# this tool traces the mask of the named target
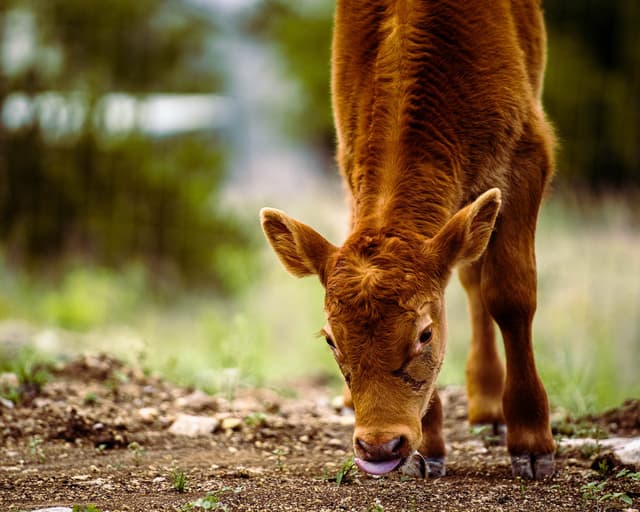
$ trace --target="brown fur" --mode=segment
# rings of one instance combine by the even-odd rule
[[[379,447],[401,437],[400,455],[406,457],[416,448],[429,457],[443,456],[440,403],[434,391],[446,344],[444,292],[452,268],[457,264],[468,296],[472,325],[472,343],[466,371],[471,423],[508,423],[508,448],[513,455],[541,456],[553,453],[554,445],[549,427],[547,398],[535,368],[531,340],[531,324],[536,307],[535,228],[539,205],[552,171],[552,131],[545,119],[540,102],[545,53],[545,32],[538,0],[337,0],[333,46],[333,104],[338,140],[337,157],[349,191],[352,208],[352,231],[342,247],[334,247],[311,228],[273,209],[262,210],[264,232],[286,268],[297,276],[317,274],[326,289],[327,332],[350,389],[356,414],[355,453],[366,458],[358,442]],[[506,347],[506,376],[495,347],[494,319],[501,330]],[[428,325],[434,334],[426,344],[418,340]]]

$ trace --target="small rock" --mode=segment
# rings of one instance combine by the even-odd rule
[[[113,420],[113,425],[117,428],[126,428],[127,422],[128,422],[128,418],[124,416],[116,416]]]
[[[335,410],[335,411],[339,411],[345,406],[343,396],[339,395],[340,396],[334,396],[331,400],[331,408]]]
[[[238,466],[235,471],[235,475],[242,478],[249,478],[261,476],[265,473],[264,469],[259,467],[257,468],[246,467],[242,466]]]
[[[218,411],[218,403],[216,399],[200,390],[197,390],[186,396],[177,398],[175,402],[179,408],[187,408],[196,411]]]
[[[51,400],[46,398],[41,397],[37,397],[32,401],[32,405],[36,408],[43,408],[48,406],[51,404]]]
[[[169,428],[169,432],[170,432],[176,435],[183,435],[193,437],[207,435],[215,431],[219,424],[219,420],[215,418],[202,416],[195,416],[184,414],[179,414],[173,423]]]
[[[224,430],[239,430],[243,423],[242,419],[234,417],[227,417],[222,420],[220,426]]]
[[[14,407],[14,403],[10,400],[3,397],[0,397],[0,406],[1,406],[8,409],[13,409]]]
[[[285,428],[286,426],[286,422],[283,418],[276,416],[270,416],[266,421],[269,427],[275,428],[276,429]]]
[[[341,447],[343,446],[343,442],[339,439],[335,438],[332,438],[326,443],[330,446],[337,447]]]
[[[155,421],[159,416],[159,412],[157,408],[153,407],[144,407],[137,410],[138,414],[142,422],[147,423],[151,423]]]
[[[621,447],[614,451],[614,452],[621,462],[622,464],[635,466],[640,468],[640,438],[636,438],[631,440],[626,445]]]
[[[633,438],[613,437],[606,439],[599,440],[588,438],[577,438],[563,439],[559,442],[561,447],[576,448],[580,449],[581,447],[591,445],[606,449],[611,450],[621,463],[627,465],[631,465],[640,467],[640,438]]]
[[[165,479],[167,478],[160,476],[158,476],[152,480],[152,483],[157,484],[161,483],[167,480]]]
[[[50,508],[39,509],[32,511],[33,512],[72,512],[72,509],[67,507],[54,507]]]
[[[0,373],[0,388],[18,388],[20,384],[17,375],[14,373],[8,372]]]
[[[233,410],[237,413],[247,413],[253,411],[258,411],[262,409],[262,404],[254,397],[243,397],[241,398],[236,398],[233,402]]]

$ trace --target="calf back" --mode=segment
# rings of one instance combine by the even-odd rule
[[[354,226],[405,222],[425,235],[431,235],[459,208],[489,188],[498,186],[505,196],[514,181],[527,181],[528,177],[515,176],[509,165],[510,156],[525,131],[547,132],[539,102],[544,61],[545,34],[538,0],[373,0],[365,2],[339,0],[337,4],[333,45],[333,105],[338,138],[338,160],[352,196]]]

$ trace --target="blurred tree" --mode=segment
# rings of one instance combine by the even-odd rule
[[[570,2],[543,1],[548,30],[549,58],[545,89],[545,102],[550,118],[556,125],[560,141],[558,182],[593,187],[607,187],[640,186],[640,36],[640,2],[636,0],[574,0]],[[300,85],[303,93],[299,109],[289,122],[293,133],[325,148],[332,148],[334,139],[330,107],[329,82],[333,0],[320,0],[301,2],[290,0],[265,0],[248,23],[248,30],[274,42],[292,76]]]
[[[285,129],[295,138],[301,138],[333,154],[335,139],[331,109],[330,84],[330,62],[333,19],[333,1],[313,0],[302,2],[288,0],[264,0],[254,14],[247,22],[247,30],[275,44],[276,49],[281,55],[290,76],[300,84],[302,93],[298,104],[292,111],[291,118],[287,120]]]
[[[6,58],[0,62],[0,112],[11,92],[23,94],[27,108],[41,110],[25,124],[11,131],[6,125],[6,115],[0,121],[0,236],[11,259],[32,269],[46,267],[68,254],[115,266],[140,258],[156,272],[193,282],[227,284],[226,271],[219,264],[218,253],[245,249],[250,238],[237,222],[221,214],[216,207],[216,192],[221,184],[224,154],[219,133],[151,138],[136,131],[112,134],[105,125],[104,94],[123,91],[131,101],[154,92],[209,93],[221,88],[222,78],[212,65],[206,65],[205,43],[215,27],[185,2],[174,0],[107,0],[99,3],[82,0],[11,0],[0,9],[0,25],[6,32],[17,19],[33,19],[30,37],[32,48],[20,66],[9,66],[9,39],[0,33],[0,47]],[[52,91],[61,93],[67,104],[47,118],[44,97]],[[73,94],[78,99],[76,113],[71,109]],[[78,120],[75,131],[69,128],[76,114]]]
[[[559,164],[559,179],[592,187],[640,187],[640,32],[640,3],[636,0],[582,0],[570,2],[548,2],[544,4],[549,33],[549,63],[546,82],[545,101],[550,117],[557,125],[560,139]]]

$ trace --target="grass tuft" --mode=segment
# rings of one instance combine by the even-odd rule
[[[173,489],[180,493],[184,493],[186,491],[187,479],[186,473],[184,469],[180,468],[175,468],[171,474],[171,480]]]

